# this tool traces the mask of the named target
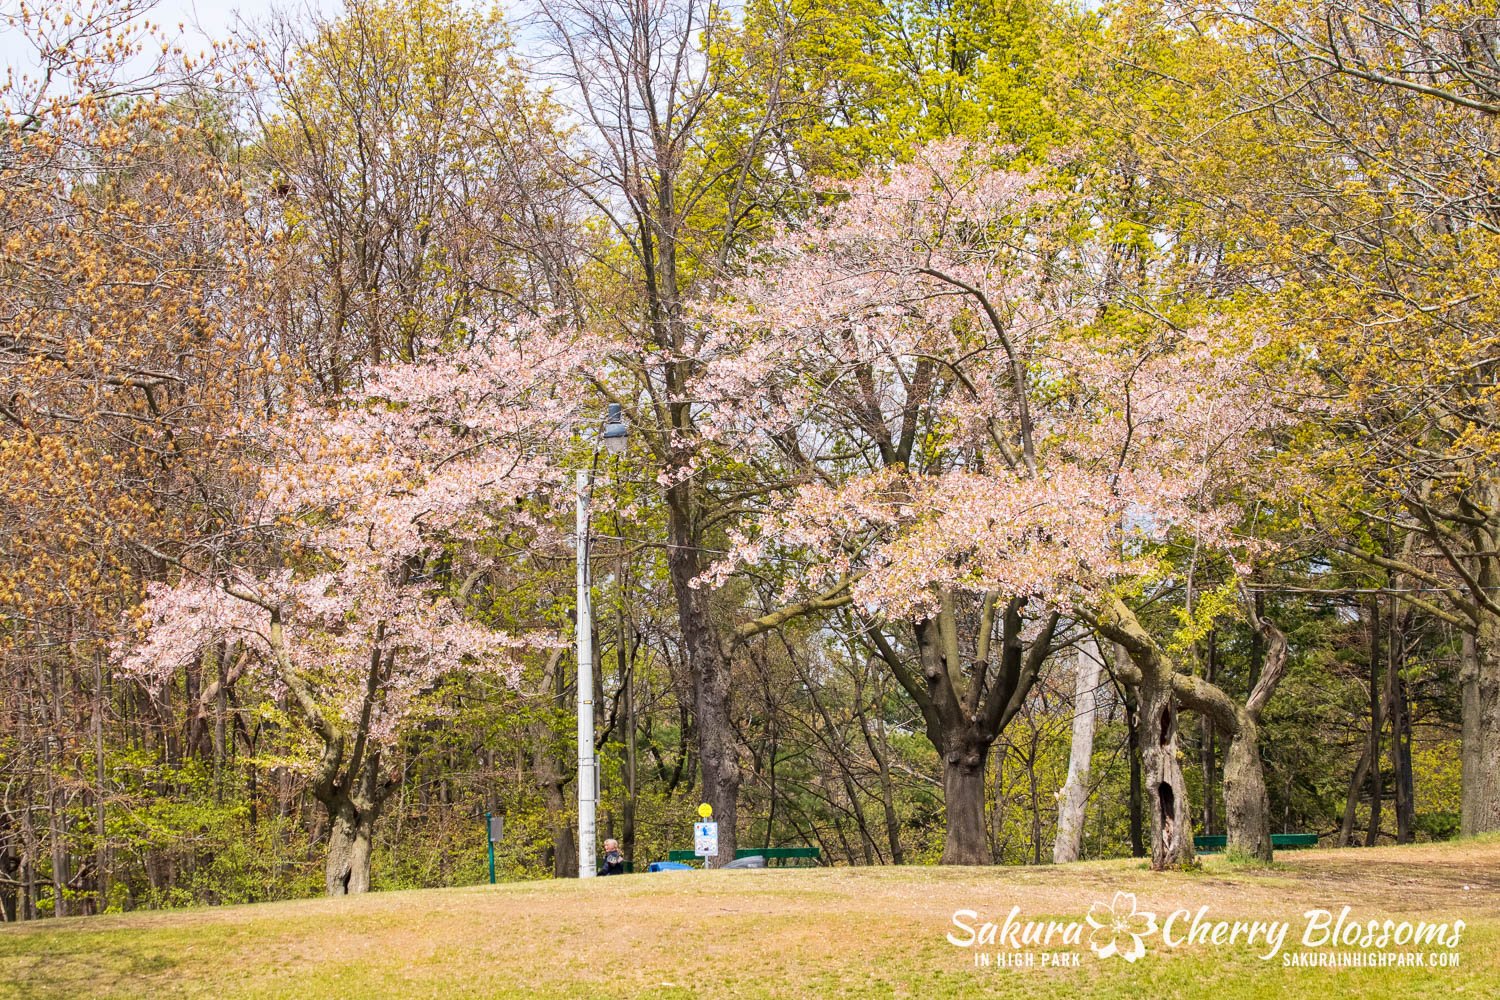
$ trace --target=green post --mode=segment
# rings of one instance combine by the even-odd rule
[[[489,880],[491,885],[496,884],[495,855],[492,820],[492,814],[488,812],[485,815],[485,827],[488,850]]]

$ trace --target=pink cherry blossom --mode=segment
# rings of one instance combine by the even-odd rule
[[[535,528],[542,522],[517,505],[518,499],[543,503],[564,495],[565,475],[555,458],[576,424],[578,367],[597,355],[597,347],[529,324],[465,349],[415,363],[384,365],[336,409],[305,402],[264,433],[257,516],[241,529],[245,544],[200,566],[186,559],[176,584],[152,584],[138,616],[139,642],[116,650],[121,671],[159,684],[208,647],[224,643],[247,654],[274,685],[297,684],[312,692],[322,717],[381,744],[396,740],[424,694],[448,671],[477,670],[515,680],[522,649],[556,644],[558,636],[495,631],[471,621],[458,601],[420,570],[433,555],[500,527]],[[371,672],[379,669],[377,698],[365,695]]]
[[[943,593],[1002,593],[1061,608],[1115,583],[1161,572],[1154,543],[1174,534],[1234,552],[1246,545],[1235,536],[1244,471],[1277,418],[1247,359],[1246,337],[1218,327],[1172,332],[1140,344],[1102,333],[1088,324],[1101,304],[1088,242],[1056,252],[1061,222],[1047,217],[1054,200],[1040,190],[1041,176],[992,168],[985,149],[954,140],[931,145],[911,164],[846,186],[819,220],[778,233],[742,279],[701,320],[713,330],[694,398],[702,402],[705,434],[725,442],[758,438],[811,483],[789,493],[733,535],[733,551],[703,578],[720,584],[742,566],[782,555],[805,562],[788,586],[814,591],[851,575],[856,603],[886,616],[925,618]]]

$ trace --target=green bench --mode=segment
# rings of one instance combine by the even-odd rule
[[[1305,833],[1283,833],[1271,835],[1273,849],[1292,849],[1317,846],[1319,838],[1317,834]],[[1223,851],[1227,844],[1227,835],[1197,835],[1194,839],[1195,850],[1201,853],[1215,853]]]
[[[813,865],[820,863],[821,857],[820,847],[808,847],[760,848],[741,848],[736,850],[735,855],[736,860],[747,857],[756,856],[764,857],[769,865],[775,863],[777,867],[784,867],[788,861],[801,862],[809,862]],[[668,861],[687,863],[701,860],[693,851],[683,850],[669,850]]]

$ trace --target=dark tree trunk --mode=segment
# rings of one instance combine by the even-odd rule
[[[1148,855],[1145,842],[1143,807],[1143,780],[1139,739],[1139,720],[1138,702],[1134,689],[1126,687],[1125,706],[1127,729],[1127,751],[1129,758],[1130,781],[1129,798],[1129,830],[1133,857],[1142,858]]]
[[[569,783],[557,761],[544,749],[538,749],[534,757],[533,766],[551,830],[550,861],[555,878],[576,878],[578,874],[578,853],[573,824],[573,816],[565,793]]]
[[[1462,792],[1460,833],[1469,836],[1500,831],[1500,613],[1495,606],[1500,597],[1500,502],[1500,478],[1491,473],[1478,478],[1473,499],[1461,498],[1471,554],[1462,559],[1473,580],[1469,616],[1474,624],[1465,644],[1461,679],[1462,723],[1461,740]]]
[[[573,774],[557,750],[552,732],[544,722],[532,728],[532,770],[543,800],[549,826],[552,832],[549,861],[555,878],[576,878],[578,874],[578,855],[573,823],[574,818],[565,794]],[[551,688],[555,706],[561,711],[567,708],[567,685],[561,668],[562,652],[555,652],[544,666],[543,689]]]
[[[1370,631],[1368,676],[1370,721],[1368,733],[1366,754],[1370,789],[1370,809],[1365,841],[1365,846],[1376,846],[1380,832],[1383,791],[1383,778],[1380,761],[1380,750],[1382,729],[1383,667],[1380,642],[1381,621],[1378,595],[1372,597],[1369,624]]]
[[[708,651],[706,647],[712,644],[711,638],[697,660],[701,666],[695,687],[700,764],[703,779],[704,799],[713,807],[713,819],[718,825],[718,856],[708,860],[709,867],[718,867],[734,858],[737,847],[737,815],[738,793],[742,778],[734,735],[730,705],[730,665],[721,653]]]
[[[550,848],[554,878],[569,879],[577,878],[579,874],[578,848],[573,826],[565,807],[564,798],[559,788],[557,795],[548,797],[552,822],[552,843]]]
[[[225,772],[229,753],[232,749],[226,724],[228,707],[227,698],[230,679],[228,674],[230,649],[226,647],[217,659],[218,672],[213,693],[214,711],[213,747],[214,751],[214,765],[213,776],[216,801],[223,802]]]
[[[625,764],[624,776],[626,787],[626,795],[623,812],[622,848],[627,861],[634,862],[638,786],[637,763],[637,724],[635,704],[635,681],[632,662],[626,662],[623,616],[621,620],[620,665],[624,686]]]
[[[945,847],[940,863],[954,865],[982,865],[991,863],[985,825],[985,767],[991,743],[974,737],[956,733],[943,756],[943,779],[946,819]]]
[[[37,876],[39,845],[35,830],[34,820],[28,797],[28,805],[20,810],[21,851],[19,861],[19,920],[34,920],[38,918],[39,885]],[[30,795],[30,788],[25,792]]]
[[[905,863],[901,837],[901,824],[895,807],[893,785],[888,760],[883,752],[879,758],[882,804],[888,844],[891,855],[891,864],[900,865]]]
[[[683,481],[668,490],[668,531],[673,545],[668,551],[669,570],[678,607],[681,633],[692,681],[704,800],[713,808],[713,819],[718,825],[719,855],[706,861],[708,867],[717,867],[735,858],[736,844],[738,793],[742,778],[732,724],[731,703],[731,665],[724,646],[711,619],[708,606],[709,588],[694,585],[702,570],[693,514],[694,504],[689,483]]]
[[[105,750],[104,726],[108,694],[104,684],[103,653],[96,653],[94,657],[94,686],[95,694],[92,723],[94,743],[94,819],[97,913],[103,913],[108,908],[111,862],[107,823],[107,806],[108,786]]]
[[[945,593],[938,616],[912,622],[920,674],[914,672],[877,629],[870,633],[882,658],[923,713],[927,737],[942,759],[946,818],[945,846],[942,861],[946,864],[988,864],[992,862],[985,827],[985,766],[991,747],[1024,702],[1051,647],[1058,616],[1051,612],[1029,647],[1021,641],[1023,601],[1014,598],[1001,607],[996,595],[986,596],[979,610],[979,625],[970,661],[961,655],[954,594]],[[991,657],[992,642],[998,630],[998,657]]]
[[[16,922],[19,915],[19,897],[21,858],[12,841],[8,820],[0,816],[0,923]]]
[[[1354,831],[1360,794],[1363,789],[1369,768],[1368,743],[1366,743],[1357,762],[1349,784],[1344,813],[1341,824],[1338,843],[1339,847],[1348,847],[1353,845]]]
[[[1392,614],[1393,632],[1388,646],[1387,699],[1387,714],[1391,723],[1391,759],[1395,790],[1395,801],[1397,828],[1397,843],[1412,843],[1414,832],[1414,788],[1411,755],[1411,724],[1405,684],[1401,675],[1403,639],[1396,630],[1398,619]]]
[[[1208,835],[1217,834],[1217,830],[1214,787],[1218,780],[1216,747],[1215,742],[1216,730],[1210,715],[1200,713],[1200,735],[1199,760],[1203,782],[1203,799],[1202,820],[1203,832]],[[1217,652],[1216,631],[1210,630],[1207,639],[1206,678],[1211,685],[1216,682],[1216,658]],[[1226,760],[1225,782],[1228,780]],[[1226,812],[1229,807],[1226,799]]]

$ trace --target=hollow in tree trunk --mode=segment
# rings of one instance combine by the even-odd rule
[[[330,837],[325,874],[326,891],[329,896],[351,895],[366,892],[370,889],[371,860],[375,815],[356,806],[346,797],[331,815]]]
[[[1121,679],[1137,688],[1139,707],[1138,733],[1151,812],[1153,869],[1189,863],[1193,857],[1192,833],[1185,799],[1176,738],[1178,704],[1211,717],[1221,733],[1230,738],[1232,763],[1225,762],[1225,793],[1228,845],[1235,852],[1270,860],[1269,807],[1258,746],[1258,728],[1261,715],[1283,674],[1287,657],[1286,637],[1267,619],[1256,614],[1255,626],[1269,645],[1262,670],[1244,705],[1236,704],[1222,689],[1202,678],[1178,672],[1168,656],[1119,598],[1106,597],[1089,617],[1098,631],[1121,644],[1130,656],[1130,664],[1116,666]]]
[[[1143,677],[1139,692],[1139,742],[1150,817],[1151,839],[1151,866],[1155,870],[1189,865],[1194,861],[1191,815],[1178,747],[1178,710],[1168,677],[1151,670]]]
[[[1136,698],[1136,742],[1139,749],[1151,835],[1150,856],[1153,870],[1190,865],[1194,859],[1191,818],[1178,745],[1178,707],[1173,684],[1182,680],[1203,681],[1179,674],[1170,658],[1143,627],[1133,612],[1118,597],[1103,595],[1095,608],[1080,608],[1084,619],[1101,635],[1119,644],[1127,655],[1116,658],[1116,677],[1134,690]]]
[[[376,825],[388,797],[399,785],[399,780],[381,778],[381,752],[369,751],[344,775],[339,775],[330,781],[314,781],[314,795],[327,810],[330,828],[328,853],[325,870],[325,889],[331,897],[369,892],[373,839]]]

